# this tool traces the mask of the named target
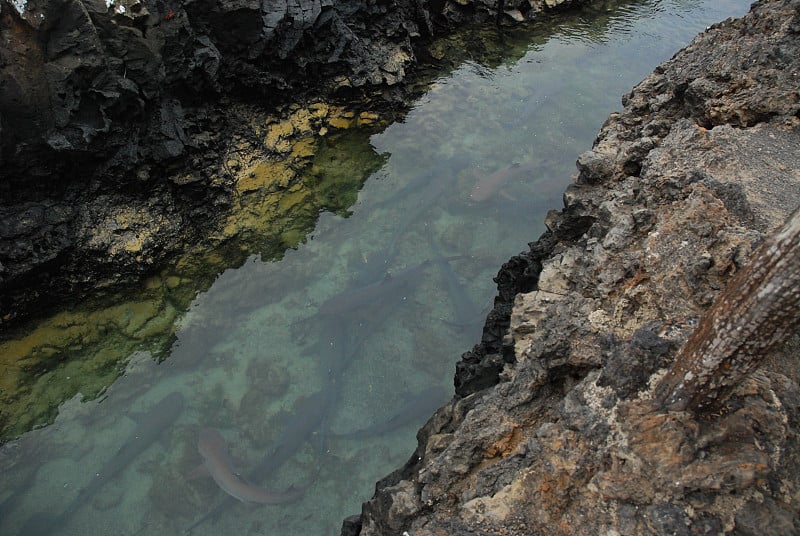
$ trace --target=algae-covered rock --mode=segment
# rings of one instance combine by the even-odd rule
[[[350,122],[361,116],[378,120],[377,113],[348,111],[319,102],[308,107],[293,106],[284,119],[272,118],[269,126],[282,133],[279,143],[288,144],[286,151],[241,139],[235,141],[238,166],[233,182],[237,195],[208,238],[183,252],[170,268],[143,281],[138,294],[113,295],[46,318],[0,343],[0,365],[4,366],[0,394],[4,404],[0,418],[0,439],[10,438],[55,418],[59,404],[80,392],[85,398],[94,398],[115,381],[131,354],[146,347],[157,360],[172,342],[176,324],[196,294],[206,289],[217,273],[257,253],[265,260],[280,257],[287,249],[301,245],[324,209],[343,213],[353,203],[364,180],[385,161],[369,146],[367,128],[324,137],[318,132],[330,125],[329,120],[346,116]],[[106,255],[129,257],[142,266],[154,262],[149,253],[173,226],[169,208],[144,204],[119,206],[96,225],[87,217],[84,234],[94,250]]]

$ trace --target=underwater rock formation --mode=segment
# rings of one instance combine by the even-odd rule
[[[438,410],[418,434],[418,448],[407,464],[381,481],[360,515],[346,519],[341,534],[430,536],[441,534],[795,534],[800,532],[800,394],[796,361],[800,344],[797,334],[770,355],[768,362],[749,377],[718,412],[704,415],[659,409],[652,402],[654,388],[701,317],[735,272],[743,267],[764,235],[779,226],[800,204],[800,97],[796,80],[800,69],[800,0],[766,0],[755,3],[747,16],[712,26],[623,97],[623,109],[607,118],[591,150],[579,157],[577,178],[564,194],[564,209],[548,214],[548,231],[525,252],[509,260],[498,272],[496,307],[488,317],[481,343],[463,356],[455,375],[457,399]]]

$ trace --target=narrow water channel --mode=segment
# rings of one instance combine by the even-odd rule
[[[77,397],[63,405],[55,422],[0,446],[0,534],[190,534],[336,535],[345,516],[358,512],[379,479],[405,462],[415,448],[415,433],[437,407],[453,396],[452,377],[458,356],[479,341],[483,321],[494,294],[492,278],[501,264],[541,234],[546,211],[560,207],[561,192],[569,183],[577,156],[588,148],[606,116],[619,107],[620,96],[709,24],[746,12],[747,0],[650,0],[566,18],[567,22],[510,31],[478,30],[444,41],[440,47],[464,47],[466,59],[452,72],[436,80],[402,121],[369,138],[372,148],[386,163],[366,181],[347,217],[324,212],[307,240],[275,263],[252,256],[243,266],[223,272],[209,290],[198,296],[182,319],[169,355],[158,364],[145,350],[131,356],[124,375],[98,400],[84,403]],[[487,44],[489,58],[468,55],[467,42]],[[327,144],[347,144],[346,135],[328,138]],[[265,504],[243,504],[232,496]]]

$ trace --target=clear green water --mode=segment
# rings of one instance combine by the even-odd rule
[[[260,464],[265,480],[254,483],[279,493],[305,491],[296,501],[274,505],[233,504],[194,528],[192,534],[335,535],[343,518],[360,510],[360,503],[371,496],[376,481],[405,462],[415,447],[415,432],[435,408],[451,396],[455,361],[480,339],[481,320],[495,292],[492,279],[501,263],[541,234],[546,210],[558,207],[578,155],[589,147],[604,118],[618,107],[621,95],[710,23],[745,13],[747,2],[736,0],[639,2],[605,12],[592,11],[554,27],[500,34],[490,31],[450,41],[451,46],[498,37],[486,59],[475,56],[435,83],[403,121],[370,138],[375,151],[389,155],[384,166],[365,184],[348,218],[323,213],[310,240],[271,264],[254,257],[238,269],[225,271],[184,316],[169,358],[157,365],[146,353],[132,357],[125,373],[98,402],[66,402],[56,422],[0,447],[0,534],[69,534],[180,534],[226,497],[209,477],[197,476],[199,430],[214,427],[225,438],[234,470],[248,477]],[[387,423],[383,431],[351,437],[335,435]],[[127,461],[107,482],[102,469],[114,459]],[[182,407],[155,405],[170,393],[181,393]],[[103,482],[95,494],[78,494],[93,482]],[[503,180],[480,182],[503,169]],[[271,468],[270,459],[287,461]]]

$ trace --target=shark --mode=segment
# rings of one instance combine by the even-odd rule
[[[488,201],[499,194],[508,195],[503,192],[504,185],[510,180],[536,169],[536,164],[533,162],[525,162],[521,163],[515,163],[509,166],[499,170],[479,180],[474,186],[469,196],[471,200],[480,203]]]
[[[243,479],[239,476],[230,460],[224,438],[217,430],[210,428],[202,428],[199,434],[198,443],[198,450],[203,459],[203,465],[217,485],[230,496],[242,502],[276,505],[296,501],[304,494],[305,489],[292,487],[283,492],[271,491],[252,484]]]
[[[327,388],[306,397],[297,404],[293,413],[287,421],[286,428],[277,443],[247,475],[247,482],[258,483],[262,482],[277,470],[298,451],[304,442],[312,439],[314,432],[320,429],[331,405],[331,401],[335,399],[335,389]],[[183,534],[189,534],[198,526],[208,521],[215,521],[223,513],[237,503],[237,499],[226,493],[219,501],[185,530]]]
[[[370,283],[377,281],[385,275],[387,267],[391,265],[397,255],[397,246],[411,228],[424,222],[433,208],[437,207],[444,196],[454,189],[456,176],[470,163],[466,159],[459,157],[441,160],[411,180],[387,201],[378,204],[376,208],[387,206],[394,207],[401,206],[405,207],[391,222],[392,234],[383,248],[364,257],[364,264],[357,270],[359,282]]]
[[[445,322],[461,330],[466,329],[484,322],[487,313],[481,306],[474,303],[463,284],[459,281],[458,277],[449,262],[440,259],[437,263],[439,267],[442,278],[443,278],[449,299],[453,308],[453,319]]]

